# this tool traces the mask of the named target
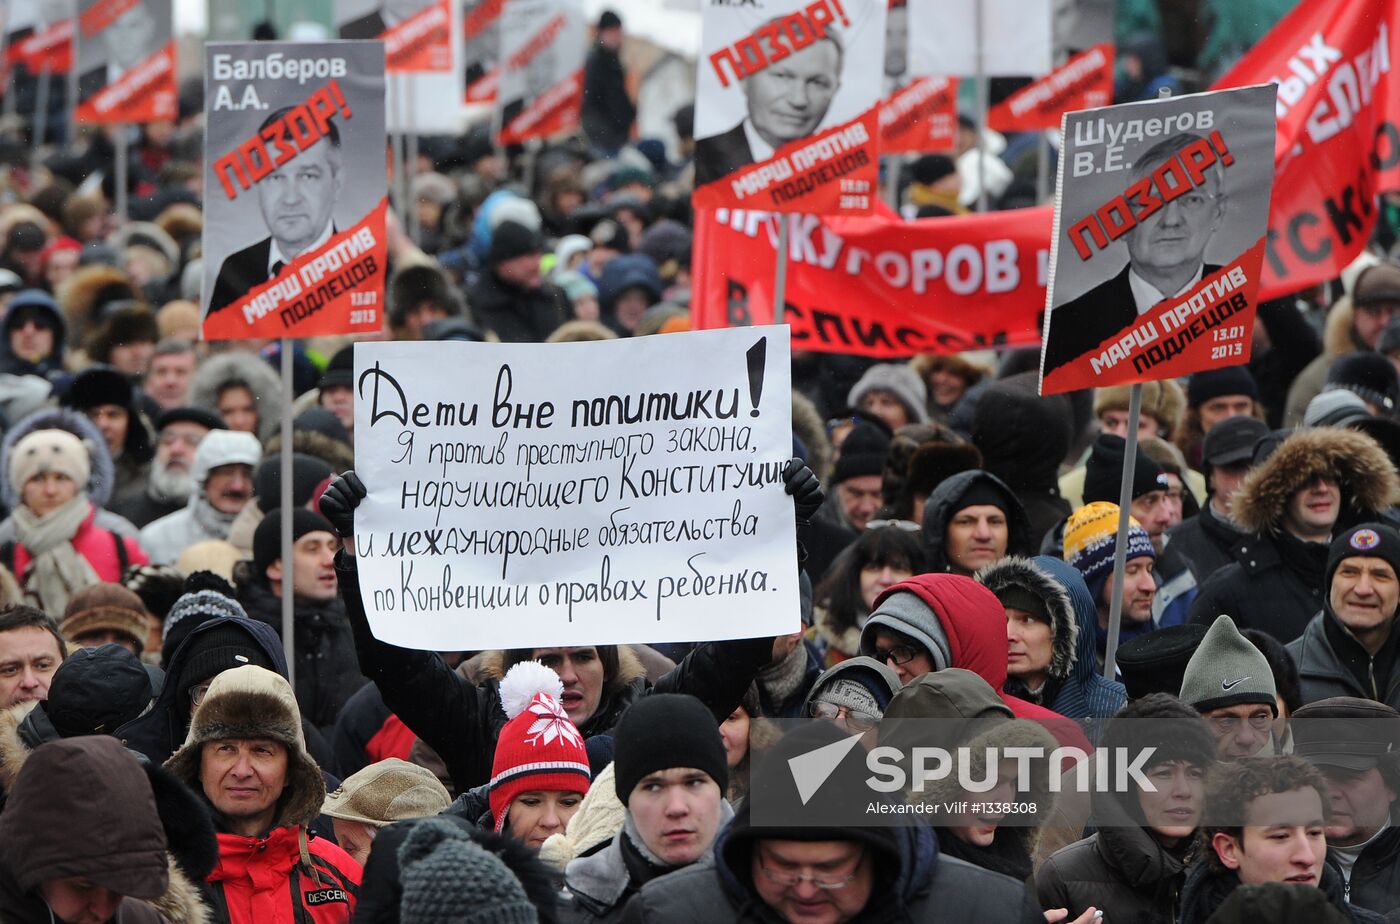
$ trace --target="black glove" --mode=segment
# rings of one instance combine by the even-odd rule
[[[352,538],[354,529],[353,525],[354,513],[361,500],[367,496],[367,489],[352,469],[334,478],[321,497],[320,511],[331,523],[341,538]]]
[[[801,458],[794,457],[787,462],[784,468],[784,488],[787,494],[793,496],[796,516],[799,523],[805,523],[819,510],[824,500],[824,491],[818,478]]]

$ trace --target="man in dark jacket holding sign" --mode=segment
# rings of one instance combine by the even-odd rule
[[[1204,254],[1224,216],[1227,203],[1220,167],[1206,170],[1202,184],[1161,203],[1157,210],[1142,218],[1123,236],[1130,260],[1117,274],[1075,299],[1052,309],[1044,360],[1045,374],[1099,349],[1104,342],[1118,336],[1158,303],[1176,298],[1222,268],[1204,262]],[[1198,135],[1180,132],[1156,144],[1139,157],[1129,175],[1129,184],[1149,177],[1159,167],[1177,158],[1186,147],[1203,139]],[[1154,181],[1138,202],[1161,193],[1160,183]]]

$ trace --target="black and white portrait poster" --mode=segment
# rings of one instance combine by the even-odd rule
[[[1269,84],[1067,113],[1063,123],[1040,386],[1043,394],[1169,378],[1248,362],[1274,169],[1276,85]]]
[[[382,327],[387,189],[384,51],[378,40],[311,43],[216,43],[206,46],[206,129],[203,254],[203,334],[208,339],[290,337],[375,331]]]
[[[73,115],[77,121],[92,123],[139,123],[174,119],[177,113],[175,54],[171,0],[79,0],[74,42],[74,51],[78,104]]]
[[[351,40],[383,40],[385,49],[386,69],[390,73],[450,70],[452,60],[452,24],[454,5],[453,0],[337,0],[335,7],[337,33],[339,38]]]
[[[702,52],[699,59],[695,113],[696,171],[695,205],[818,214],[865,214],[871,210],[878,176],[879,114],[885,68],[872,65],[885,60],[887,0],[771,0],[763,5],[706,5],[703,10]]]
[[[500,112],[499,143],[516,144],[532,138],[546,138],[575,130],[580,122],[587,34],[581,0],[508,0],[500,19],[500,80],[497,97]]]

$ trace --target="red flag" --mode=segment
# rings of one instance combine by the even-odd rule
[[[955,148],[957,128],[957,104],[958,78],[938,77],[921,77],[897,91],[881,103],[879,118],[880,128],[880,149],[882,153],[913,153],[947,151]]]
[[[737,210],[697,210],[692,315],[696,328],[759,325],[785,321],[792,326],[792,348],[895,358],[929,352],[948,353],[991,346],[1037,345],[1044,303],[1052,211],[1049,207],[904,222],[879,202],[871,217],[788,216],[791,226],[784,313],[775,319],[773,293],[777,232],[775,215]]]
[[[1369,239],[1377,219],[1376,191],[1397,188],[1400,172],[1400,90],[1391,71],[1400,49],[1396,43],[1397,0],[1310,0],[1297,6],[1216,83],[1216,89],[1271,82],[1278,83],[1276,169],[1265,254],[1262,296],[1270,299],[1333,278],[1360,253]]]
[[[1065,64],[1014,93],[988,111],[987,125],[998,132],[1017,132],[1058,129],[1064,112],[1107,106],[1113,101],[1114,50],[1111,44],[1103,43],[1073,56]]]
[[[451,0],[441,0],[420,10],[412,16],[385,31],[381,36],[385,44],[386,68],[389,72],[438,72],[450,70],[452,65],[450,28],[453,11]]]

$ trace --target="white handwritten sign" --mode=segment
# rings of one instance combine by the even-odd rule
[[[786,325],[686,333],[617,341],[561,344],[361,343],[355,347],[357,468],[369,491],[356,516],[356,542],[362,594],[376,638],[399,646],[443,650],[514,648],[743,638],[792,632],[800,627],[793,505],[783,488],[782,468],[791,454],[790,347]]]

